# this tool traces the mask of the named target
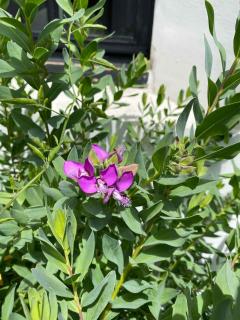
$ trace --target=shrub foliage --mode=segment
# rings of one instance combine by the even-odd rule
[[[137,55],[128,66],[117,67],[105,59],[101,44],[105,37],[104,28],[98,21],[103,13],[105,1],[101,0],[89,8],[87,0],[56,0],[63,13],[63,18],[54,20],[47,24],[36,38],[32,31],[32,24],[44,0],[16,0],[19,9],[15,17],[7,12],[8,1],[0,1],[0,171],[0,300],[2,320],[50,320],[61,319],[100,320],[121,319],[191,320],[239,320],[240,283],[239,262],[239,230],[238,219],[240,200],[240,172],[234,164],[234,173],[220,175],[217,165],[221,161],[234,158],[240,150],[235,128],[240,118],[240,98],[237,88],[240,82],[240,23],[238,18],[233,43],[235,58],[229,69],[226,63],[226,53],[216,34],[214,20],[214,11],[210,3],[206,1],[210,35],[220,53],[222,70],[216,82],[211,76],[212,56],[210,45],[205,37],[206,73],[208,78],[207,103],[200,102],[196,67],[191,70],[187,91],[181,90],[175,110],[166,104],[164,85],[160,87],[155,101],[143,93],[139,106],[142,115],[136,123],[109,115],[108,108],[121,108],[128,114],[128,107],[124,101],[128,88],[134,87],[149,65],[142,54]],[[90,151],[92,162],[96,161],[91,144],[97,144],[111,152],[120,145],[127,147],[118,171],[135,171],[134,183],[124,196],[131,200],[131,207],[124,207],[114,197],[103,203],[102,196],[96,193],[90,196],[82,191],[75,180],[67,177],[63,170],[65,161],[84,162]],[[60,71],[52,72],[49,66],[57,48],[61,54],[63,64]],[[222,191],[224,185],[231,186],[231,192],[224,197]],[[221,246],[214,245],[220,234],[224,235]],[[193,117],[193,124],[190,129],[189,119]],[[66,97],[61,101],[63,92]]]

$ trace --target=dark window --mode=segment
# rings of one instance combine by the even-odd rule
[[[103,17],[101,19],[101,23],[108,27],[106,34],[114,32],[114,35],[110,38],[105,40],[102,45],[105,50],[107,55],[110,57],[118,59],[131,58],[132,55],[139,52],[143,52],[147,56],[149,56],[151,41],[151,37],[153,18],[154,4],[154,0],[107,0]],[[62,15],[58,8],[56,2],[52,0],[48,0],[41,8],[35,21],[34,22],[34,32],[38,33],[47,22]],[[94,5],[98,0],[89,0],[90,5]],[[16,8],[11,4],[10,9],[13,13]]]

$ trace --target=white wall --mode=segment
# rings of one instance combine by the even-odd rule
[[[188,85],[188,80],[189,74],[193,65],[197,65],[198,77],[200,81],[200,96],[205,104],[206,86],[204,43],[204,33],[207,34],[211,46],[214,50],[214,44],[212,40],[209,36],[207,15],[205,9],[204,0],[155,0],[155,7],[153,33],[151,54],[152,74],[152,86],[155,91],[161,83],[166,84],[169,95],[171,99],[175,100],[181,88],[185,89]],[[233,58],[232,40],[234,33],[235,21],[240,8],[240,0],[212,0],[211,2],[215,10],[215,19],[217,36],[227,50],[227,56],[228,66]],[[220,72],[220,60],[217,51],[213,50],[213,54],[214,62],[212,76],[214,80]]]

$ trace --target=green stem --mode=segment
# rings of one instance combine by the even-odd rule
[[[128,263],[124,269],[122,274],[113,293],[112,296],[112,300],[114,300],[117,296],[128,275],[128,274],[132,268],[132,264],[130,263]],[[134,259],[137,257],[141,250],[145,240],[145,237],[143,237],[139,242],[139,243],[134,250],[132,255],[131,258]]]
[[[125,267],[123,271],[112,295],[112,301],[114,301],[122,287],[128,275],[132,268],[132,264],[129,262]],[[141,237],[138,243],[133,251],[131,258],[132,259],[134,260],[139,254],[142,249],[143,246],[146,239],[146,236],[142,237]],[[101,315],[101,320],[103,320],[107,319],[107,315],[108,315],[111,309],[112,305],[112,303],[109,303],[106,308],[103,312],[102,317]]]
[[[73,281],[72,286],[74,297],[74,301],[78,311],[79,319],[80,320],[84,320],[83,316],[82,309],[78,295],[77,288],[77,286]],[[73,273],[71,264],[69,260],[68,253],[64,249],[65,258],[68,271],[69,275],[69,276],[73,276]]]
[[[212,112],[218,103],[218,102],[220,98],[223,93],[225,84],[226,82],[229,78],[235,71],[238,64],[238,56],[234,61],[232,65],[222,82],[220,87],[219,88],[214,100],[212,104],[212,105],[209,106],[207,111],[207,115]]]
[[[55,110],[41,104],[34,104],[34,106],[40,107],[44,109],[48,110],[58,115],[62,115],[61,116],[66,118],[66,115],[57,111],[55,111]]]

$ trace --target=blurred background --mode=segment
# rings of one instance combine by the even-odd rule
[[[188,85],[188,79],[192,66],[196,64],[200,83],[200,98],[203,104],[206,102],[206,91],[207,83],[205,74],[204,39],[205,33],[213,52],[213,78],[217,78],[220,71],[220,58],[208,33],[208,23],[204,0],[107,0],[104,14],[100,21],[108,27],[106,34],[113,33],[112,37],[105,40],[103,46],[106,51],[106,57],[115,63],[120,64],[130,61],[133,55],[142,52],[150,59],[151,66],[148,79],[147,88],[150,92],[156,92],[160,85],[164,82],[171,100],[176,101],[180,89],[185,89]],[[233,57],[232,41],[235,27],[235,21],[240,9],[240,0],[211,0],[215,13],[216,28],[218,39],[227,50],[227,60],[230,64]],[[47,0],[36,19],[34,25],[34,31],[36,35],[47,22],[64,15],[59,9],[55,0]],[[17,7],[13,0],[11,0],[9,9],[12,13],[16,13]],[[98,0],[89,0],[89,5],[94,5]]]

